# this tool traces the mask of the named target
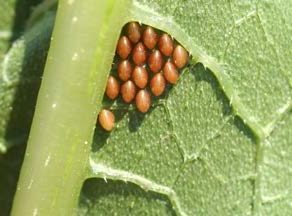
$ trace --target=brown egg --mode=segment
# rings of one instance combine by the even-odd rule
[[[145,90],[140,90],[137,94],[135,100],[137,108],[140,112],[144,113],[148,111],[151,105],[151,97],[148,91],[144,89]]]
[[[149,67],[150,68],[152,72],[156,73],[160,71],[162,67],[164,61],[162,56],[159,50],[154,50],[150,55],[148,59],[148,63]]]
[[[109,97],[107,98],[114,99],[119,95],[120,85],[116,78],[112,76],[109,76],[107,83],[106,91],[106,95]]]
[[[148,26],[148,28],[147,26],[143,33],[143,41],[146,47],[150,49],[153,49],[156,45],[158,41],[158,36],[154,29],[152,27]]]
[[[166,83],[164,76],[160,73],[158,73],[151,79],[150,83],[150,87],[151,91],[155,96],[159,96],[163,93],[165,89]]]
[[[173,55],[173,60],[175,65],[179,68],[181,68],[185,66],[188,60],[188,55],[187,51],[181,46],[179,45],[178,44],[174,50]]]
[[[159,49],[162,53],[162,54],[166,56],[170,56],[172,54],[173,50],[173,41],[172,39],[168,34],[164,33],[160,38],[158,44]]]
[[[132,50],[131,42],[130,41],[126,36],[123,36],[119,39],[117,47],[117,52],[119,56],[123,59],[126,59],[128,57]]]
[[[132,75],[132,79],[136,85],[137,86],[142,89],[143,87],[144,89],[148,82],[148,73],[145,67],[141,66],[136,66],[133,71]]]
[[[132,82],[134,81],[129,80],[125,82],[121,87],[121,94],[124,101],[124,102],[129,103],[135,98],[136,92],[136,88],[134,83]]]
[[[176,67],[175,66],[172,62],[168,61],[164,66],[163,71],[164,76],[167,81],[172,84],[175,84],[177,81],[179,77],[179,74]]]
[[[140,40],[141,36],[141,26],[136,22],[130,22],[127,26],[127,32],[128,38],[132,41],[130,42],[136,43]]]
[[[134,48],[132,53],[132,57],[133,61],[136,65],[143,65],[145,63],[147,56],[146,49],[142,42],[139,42]]]
[[[118,65],[118,74],[119,78],[123,81],[127,81],[131,76],[132,72],[132,66],[130,62],[128,61],[130,60],[122,60]]]
[[[114,114],[110,111],[105,109],[103,109],[99,114],[98,118],[100,126],[105,130],[107,131],[111,131],[114,127],[115,122],[115,118]]]

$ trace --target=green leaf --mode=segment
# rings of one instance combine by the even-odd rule
[[[0,96],[1,100],[0,107],[1,110],[0,115],[1,120],[0,127],[0,152],[6,152],[8,148],[16,144],[21,144],[25,143],[28,135],[33,115],[36,98],[40,84],[42,72],[44,67],[50,40],[51,33],[53,26],[55,14],[54,12],[48,12],[39,22],[26,32],[20,38],[13,42],[12,46],[6,54],[2,63],[0,83]]]
[[[55,25],[52,37],[52,43],[49,51],[36,106],[35,112],[24,160],[19,178],[18,189],[15,196],[11,215],[36,214],[61,215],[72,215],[75,209],[87,166],[90,147],[89,143],[93,136],[97,113],[101,106],[101,102],[106,84],[107,77],[115,50],[115,45],[123,24],[126,10],[128,1],[123,1],[122,4],[117,4],[117,0],[104,1],[99,3],[94,0],[82,1],[59,1]],[[102,48],[101,45],[107,48]]]
[[[12,205],[13,199],[26,145],[25,145],[29,130],[35,104],[36,97],[45,60],[54,19],[54,13],[48,13],[42,21],[42,24],[37,24],[23,33],[28,16],[32,10],[32,6],[39,2],[34,0],[24,1],[8,1],[1,2],[0,7],[0,71],[1,75],[0,82],[0,96],[1,100],[0,105],[0,120],[1,118],[0,128],[0,208],[1,215],[9,215]],[[15,148],[9,149],[16,144],[22,144]],[[5,155],[1,155],[2,153],[6,153]]]
[[[32,7],[36,5],[42,1],[43,0],[4,0],[6,1],[1,2],[0,9],[0,62],[2,61],[5,53],[6,53],[12,42],[20,36],[22,32],[25,28],[26,22],[32,10]]]
[[[208,1],[134,0],[128,10],[126,21],[137,20],[165,31],[173,36],[189,50],[192,55],[191,63],[182,73],[178,84],[168,90],[162,98],[154,100],[151,110],[146,114],[140,114],[133,105],[127,106],[116,103],[109,105],[108,101],[104,100],[104,106],[113,109],[117,118],[116,127],[112,133],[106,133],[97,125],[87,171],[80,197],[77,211],[78,215],[139,215],[265,215],[288,215],[292,210],[291,161],[292,149],[292,115],[291,111],[292,83],[291,61],[292,47],[290,40],[292,29],[292,3],[283,0],[252,2]],[[0,129],[2,137],[6,134],[8,107],[14,99],[15,88],[10,86],[11,91],[3,91],[9,99],[1,117],[5,120]],[[45,40],[41,40],[37,46],[47,46],[52,19],[49,26],[36,27],[35,32],[44,29]],[[17,83],[26,80],[20,76],[19,65],[8,64],[11,69],[8,75],[15,76]],[[18,133],[2,138],[5,148],[10,145],[8,141],[20,137]],[[38,79],[41,69],[38,65],[36,70],[27,76],[28,80]],[[22,49],[35,50],[36,43],[24,43]],[[24,89],[38,89],[31,82],[27,82]],[[70,154],[62,156],[78,161],[84,158],[74,158]],[[24,55],[16,49],[18,62]],[[15,114],[21,113],[20,105],[12,105],[17,110]],[[24,135],[26,135],[30,124],[26,122]],[[30,68],[34,63],[24,64],[24,68]],[[110,45],[102,43],[100,50]],[[37,34],[31,34],[31,38],[38,38]],[[39,49],[41,54],[47,49],[43,48]],[[18,39],[20,44],[26,37]],[[35,106],[31,102],[26,108]],[[68,172],[79,172],[73,169]],[[73,188],[79,185],[69,185]]]
[[[290,3],[283,1],[250,2],[234,3],[229,2],[161,1],[135,1],[131,12],[132,18],[166,31],[172,35],[193,53],[193,61],[189,67],[184,70],[177,85],[170,89],[162,99],[154,101],[151,111],[145,115],[137,113],[136,109],[131,106],[127,109],[116,104],[112,105],[118,120],[114,132],[106,133],[97,127],[90,159],[91,170],[90,179],[85,182],[80,200],[80,215],[85,214],[94,215],[123,214],[169,215],[172,210],[181,215],[284,215],[291,212],[291,162],[292,149],[291,124],[292,86],[291,59],[292,45],[289,41],[292,23],[287,15],[292,13]],[[202,62],[206,69],[195,61]],[[146,189],[143,193],[137,186]]]
[[[30,28],[26,28],[29,17],[31,13],[35,14],[43,4],[37,7],[33,7],[42,1],[38,0],[20,1],[13,0],[9,0],[0,5],[0,65],[0,71],[1,75],[0,82],[0,93],[1,101],[0,105],[1,109],[0,116],[1,120],[0,133],[0,152],[6,152],[8,148],[18,143],[25,143],[28,133],[32,118],[34,106],[38,89],[40,84],[40,78],[43,70],[54,20],[54,14],[48,15],[36,26],[30,25]]]

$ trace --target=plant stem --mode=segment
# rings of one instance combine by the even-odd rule
[[[88,163],[88,157],[96,121],[97,113],[101,106],[107,77],[110,70],[116,44],[121,28],[125,22],[128,1],[114,0],[101,1],[91,0],[60,0],[50,49],[39,94],[27,148],[22,168],[12,211],[12,215],[70,215],[74,214],[82,184],[85,178],[85,168]]]

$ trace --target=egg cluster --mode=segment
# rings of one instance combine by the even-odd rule
[[[146,113],[150,108],[152,100],[152,96],[157,97],[164,93],[167,83],[171,85],[176,84],[179,77],[179,70],[183,68],[188,62],[189,56],[188,52],[180,45],[174,41],[172,37],[167,34],[154,29],[150,26],[143,25],[143,26],[136,22],[131,22],[126,25],[121,37],[119,39],[116,50],[117,58],[117,64],[113,66],[117,67],[117,75],[110,75],[107,82],[106,95],[109,99],[114,100],[120,95],[123,101],[128,104],[134,101],[138,110],[143,113]],[[104,109],[99,113],[98,121],[101,127],[110,132],[114,127],[115,117],[111,111]]]

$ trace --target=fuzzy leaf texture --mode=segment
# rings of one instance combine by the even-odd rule
[[[167,32],[184,45],[192,55],[190,66],[184,69],[177,85],[168,89],[162,100],[156,100],[148,114],[139,114],[134,106],[125,106],[118,102],[110,105],[105,98],[104,105],[113,109],[117,118],[116,127],[111,133],[106,133],[97,125],[92,146],[88,175],[81,190],[77,215],[274,215],[288,215],[292,210],[292,115],[291,111],[292,101],[292,39],[292,1],[277,0],[271,1],[206,1],[134,0],[129,10],[130,20],[137,20]],[[11,146],[25,142],[28,133],[38,87],[51,32],[54,14],[49,12],[31,28],[27,29],[19,39],[15,40],[6,54],[3,49],[9,47],[1,37],[0,56],[2,61],[0,90],[1,102],[1,138],[0,149],[4,152]],[[16,92],[22,93],[21,97]]]
[[[0,127],[0,215],[8,215],[11,207],[25,148],[25,145],[31,122],[37,94],[45,61],[53,24],[54,14],[47,15],[43,22],[44,26],[39,25],[31,29],[26,29],[26,24],[32,10],[42,0],[28,0],[24,1],[8,0],[0,0],[0,71],[1,75],[0,82],[0,108],[1,106],[0,117],[1,120]],[[19,145],[11,150],[10,148],[16,145]]]

